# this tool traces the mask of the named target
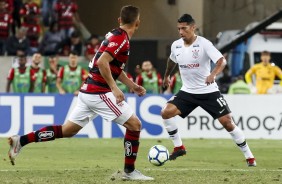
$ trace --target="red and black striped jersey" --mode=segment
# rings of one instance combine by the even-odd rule
[[[129,55],[130,45],[128,36],[126,31],[120,28],[118,28],[113,30],[107,34],[99,49],[89,64],[89,75],[88,77],[82,86],[80,91],[86,93],[98,94],[110,92],[111,90],[107,83],[104,79],[100,73],[97,63],[98,59],[99,59],[103,52],[107,52],[113,57],[113,61],[110,62],[110,68],[113,79],[116,80],[121,73],[128,59]]]
[[[9,28],[13,21],[12,17],[11,16],[8,12],[4,11],[6,12],[1,12],[0,15],[0,38],[3,39],[7,39],[9,36]]]

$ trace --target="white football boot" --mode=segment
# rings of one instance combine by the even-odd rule
[[[154,180],[154,178],[143,175],[141,172],[135,169],[134,171],[130,173],[125,173],[124,171],[122,178],[124,180],[145,180],[143,181],[148,180]]]
[[[22,147],[20,144],[20,136],[16,135],[13,136],[8,138],[8,142],[10,146],[10,148],[8,152],[9,157],[12,165],[15,165],[15,159],[18,155]]]

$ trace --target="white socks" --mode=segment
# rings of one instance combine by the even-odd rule
[[[177,118],[173,117],[169,119],[163,119],[165,127],[174,145],[174,147],[177,147],[182,146],[182,141],[180,136],[178,132],[178,129],[175,122],[176,121],[175,119]]]
[[[241,129],[239,129],[235,124],[235,127],[233,131],[229,132],[232,137],[234,141],[238,146],[243,153],[246,159],[250,158],[254,158],[254,157],[247,143],[246,142],[244,134]]]

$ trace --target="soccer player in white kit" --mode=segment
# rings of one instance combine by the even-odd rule
[[[164,86],[168,86],[170,81],[170,74],[177,63],[178,65],[183,85],[179,92],[169,100],[162,110],[161,113],[167,131],[174,144],[174,148],[173,152],[170,156],[170,160],[175,160],[178,156],[182,156],[186,154],[186,149],[181,140],[175,121],[175,116],[178,115],[183,118],[189,115],[193,110],[199,106],[209,113],[213,118],[218,120],[229,133],[244,155],[248,166],[256,166],[256,161],[245,139],[243,132],[236,126],[231,117],[231,112],[225,100],[221,94],[215,81],[216,76],[222,71],[226,64],[226,61],[222,54],[216,49],[210,41],[201,36],[195,35],[195,31],[196,27],[195,22],[191,15],[185,14],[178,19],[177,27],[181,38],[172,43],[170,56],[168,60],[163,82]],[[215,68],[211,71],[210,61],[215,62]]]

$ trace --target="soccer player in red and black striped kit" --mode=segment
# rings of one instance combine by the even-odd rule
[[[153,180],[153,178],[144,175],[135,168],[135,162],[137,155],[139,144],[139,139],[141,128],[141,122],[133,112],[131,108],[124,100],[125,98],[123,93],[117,86],[115,80],[117,79],[126,85],[139,96],[143,96],[146,92],[146,90],[129,79],[123,70],[124,66],[128,59],[130,46],[129,40],[138,28],[140,23],[139,16],[139,8],[129,5],[123,7],[120,13],[119,22],[120,26],[107,34],[98,51],[92,60],[89,64],[89,75],[82,86],[78,97],[77,104],[70,116],[68,121],[63,126],[48,126],[36,131],[23,136],[16,135],[9,138],[10,149],[8,153],[12,164],[14,164],[15,158],[22,147],[32,142],[41,142],[54,140],[55,138],[70,137],[74,136],[79,131],[90,121],[98,115],[108,120],[112,120],[119,124],[124,126],[126,130],[124,141],[125,156],[124,171],[122,179],[127,180]]]

